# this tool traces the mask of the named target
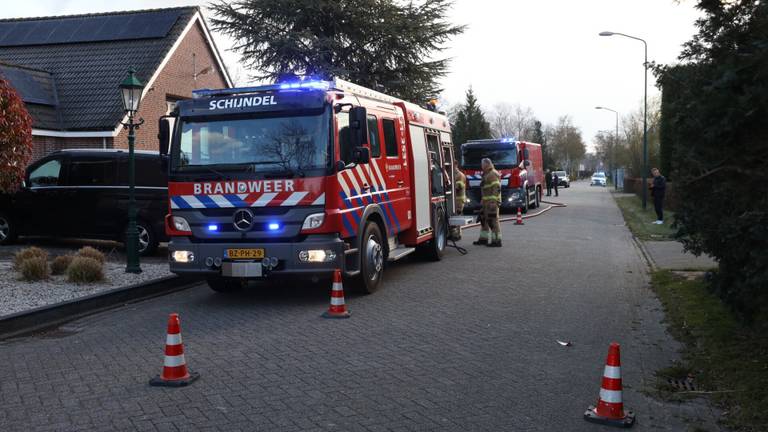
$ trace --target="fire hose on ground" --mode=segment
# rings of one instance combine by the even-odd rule
[[[527,219],[539,216],[547,212],[553,208],[560,207],[567,207],[567,205],[562,203],[553,202],[547,201],[539,201],[544,204],[549,204],[549,206],[535,213],[526,214],[522,216],[523,219]],[[447,246],[455,248],[461,255],[465,255],[469,252],[466,249],[456,244],[456,240],[451,239],[452,244],[448,244]],[[458,228],[463,232],[463,230],[477,227],[481,225],[481,223],[477,222],[476,223],[465,225]],[[517,215],[512,217],[507,217],[498,219],[500,223],[505,222],[517,221]]]

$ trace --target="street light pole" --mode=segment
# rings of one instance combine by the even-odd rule
[[[647,90],[648,68],[648,55],[647,42],[641,38],[617,32],[604,31],[599,33],[600,36],[621,36],[640,41],[644,44],[644,69],[645,73],[644,80],[644,109],[643,132],[643,156],[642,179],[642,207],[644,211],[647,207],[647,200],[648,186],[647,188],[648,158],[647,131]]]
[[[617,171],[615,163],[615,151],[618,145],[618,133],[619,117],[619,113],[616,111],[606,107],[598,106],[594,109],[612,111],[615,115],[616,122],[615,125],[615,130],[614,145],[612,149],[611,156],[611,165],[613,172],[613,181],[615,190],[617,190]]]
[[[144,120],[140,119],[138,123],[134,122],[134,117],[138,109],[144,85],[135,77],[135,70],[131,68],[128,76],[120,85],[124,109],[128,117],[128,122],[123,124],[124,128],[128,130],[129,161],[128,168],[129,194],[128,219],[128,226],[126,232],[126,252],[127,258],[126,273],[141,273],[138,244],[139,240],[137,225],[137,211],[135,197],[135,130],[143,124]]]

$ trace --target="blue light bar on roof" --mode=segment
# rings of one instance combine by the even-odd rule
[[[209,97],[216,96],[224,96],[241,94],[288,90],[328,90],[332,87],[332,83],[327,81],[299,81],[299,82],[272,84],[258,86],[222,89],[203,89],[193,90],[193,98]]]
[[[512,143],[516,142],[516,139],[513,137],[504,137],[506,138],[502,138],[501,141],[503,143]]]

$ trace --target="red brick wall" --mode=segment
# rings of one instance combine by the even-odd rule
[[[214,54],[209,47],[203,31],[198,21],[186,35],[152,86],[145,94],[139,110],[138,117],[143,118],[145,123],[136,133],[136,149],[156,150],[158,146],[157,135],[158,131],[157,124],[159,117],[166,114],[167,107],[166,103],[167,99],[191,98],[192,90],[202,88],[222,88],[227,87],[223,72],[219,70]],[[115,148],[127,148],[127,131],[121,130],[115,141]],[[198,72],[207,67],[212,67],[211,71],[194,79],[193,70],[193,54],[195,54],[195,68]]]
[[[95,148],[99,149],[104,148],[106,140],[106,148],[112,148],[113,138],[64,138],[41,136],[33,136],[33,155],[30,163],[57,150],[76,148]]]

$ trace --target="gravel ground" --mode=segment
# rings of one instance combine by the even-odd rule
[[[131,285],[171,275],[167,263],[142,263],[142,274],[131,274],[125,273],[125,263],[109,262],[105,263],[105,282],[78,285],[68,282],[65,275],[53,276],[47,281],[37,282],[27,282],[20,280],[20,274],[12,270],[11,261],[4,260],[0,262],[0,316],[66,301],[112,289]]]

